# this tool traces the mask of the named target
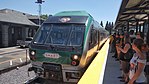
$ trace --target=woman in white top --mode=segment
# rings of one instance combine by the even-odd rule
[[[131,60],[130,61],[130,68],[129,75],[129,79],[131,79],[135,73],[135,67],[137,64],[137,60],[138,56],[135,52]]]
[[[146,84],[145,81],[146,83],[146,78],[144,74],[144,70],[146,62],[145,54],[143,53],[141,48],[142,48],[143,43],[144,45],[144,41],[141,39],[135,39],[133,42],[132,46],[133,50],[135,50],[136,53],[134,55],[130,62],[130,70],[131,68],[130,72],[130,76],[129,74],[130,79],[128,83],[129,84]]]

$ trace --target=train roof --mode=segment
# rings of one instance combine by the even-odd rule
[[[44,23],[70,23],[85,24],[87,22],[88,18],[93,19],[93,18],[90,14],[85,11],[64,11],[60,12],[55,14],[56,15],[50,16],[49,17]]]
[[[52,16],[48,18],[44,23],[74,23],[81,24],[85,24],[88,18],[87,16]]]
[[[63,11],[58,13],[57,13],[53,16],[85,16],[92,17],[90,14],[85,11]]]

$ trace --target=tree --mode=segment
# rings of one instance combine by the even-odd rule
[[[109,24],[108,20],[106,23],[105,29],[108,30]]]
[[[112,23],[112,29],[114,26],[113,21]]]
[[[103,24],[102,20],[100,24],[103,28],[104,27]]]
[[[41,15],[40,17],[45,20],[49,17],[48,16],[46,13],[45,15]]]
[[[109,24],[109,29],[108,30],[111,35],[111,33],[112,25],[110,21]]]

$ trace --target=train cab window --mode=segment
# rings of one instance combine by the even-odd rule
[[[72,27],[72,28],[70,36],[68,43],[69,46],[76,45],[81,45],[83,42],[84,33],[85,29],[83,28],[86,26],[82,25],[75,25],[75,27]]]
[[[57,25],[56,24],[52,26],[46,41],[46,44],[50,44],[59,45],[66,45],[66,43],[67,43],[71,28],[71,26],[69,25],[59,25],[61,24]]]
[[[54,45],[60,45],[75,46],[81,46],[83,43],[84,39],[85,25],[81,24],[46,24],[48,25],[43,25],[43,26],[39,32],[36,33],[38,33],[36,37],[35,36],[35,40],[34,43],[39,44]]]
[[[46,24],[42,26],[39,32],[36,33],[39,33],[35,36],[35,40],[34,43],[40,44],[44,44],[45,40],[47,37],[50,29],[50,25],[46,25]]]

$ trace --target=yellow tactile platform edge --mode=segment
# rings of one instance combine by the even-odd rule
[[[108,53],[110,39],[108,39],[103,47],[99,52],[88,68],[85,73],[84,73],[82,77],[79,81],[78,84],[103,84],[104,71],[105,71],[106,64]]]

